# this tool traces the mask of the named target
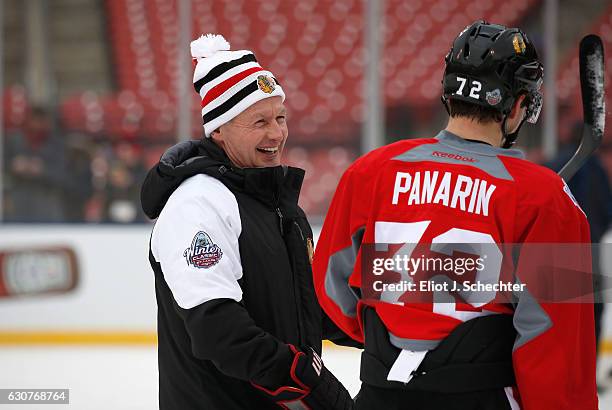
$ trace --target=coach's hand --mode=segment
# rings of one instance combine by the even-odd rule
[[[270,388],[251,383],[259,389],[282,408],[321,410],[349,410],[353,408],[353,400],[348,392],[342,384],[324,365],[318,354],[311,348],[300,350],[292,345],[288,345],[294,354],[294,356],[285,385]]]

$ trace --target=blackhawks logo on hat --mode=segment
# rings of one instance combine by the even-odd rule
[[[192,265],[197,268],[209,268],[219,262],[223,254],[220,248],[215,244],[207,233],[203,231],[199,231],[193,238],[191,246],[185,250],[183,255],[186,259],[188,265]]]
[[[261,91],[265,93],[270,94],[275,90],[276,86],[275,80],[272,78],[266,75],[260,75],[257,77],[257,81],[258,87]]]

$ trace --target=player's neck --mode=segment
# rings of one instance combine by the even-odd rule
[[[446,130],[464,139],[482,141],[495,147],[500,147],[502,138],[500,124],[495,122],[485,123],[480,123],[464,117],[450,117]]]

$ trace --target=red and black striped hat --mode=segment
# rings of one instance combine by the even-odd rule
[[[191,42],[191,51],[192,57],[196,63],[193,80],[195,89],[200,95],[205,136],[209,137],[212,132],[238,115],[256,102],[269,97],[280,96],[284,102],[285,94],[271,72],[263,69],[258,63],[253,52],[246,50],[230,51],[230,45],[221,35],[207,34]]]

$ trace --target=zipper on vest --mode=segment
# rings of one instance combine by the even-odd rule
[[[299,252],[295,251],[293,257],[292,272],[295,297],[296,305],[296,309],[298,317],[298,337],[301,344],[306,343],[306,340],[303,340],[305,333],[303,330],[303,325],[302,304],[298,303],[297,299],[298,291],[301,297],[302,295],[301,290],[298,290],[298,286],[296,286],[297,280],[296,275],[298,275],[298,262]],[[293,223],[299,234],[303,243],[304,240],[304,235],[296,219]]]
[[[279,218],[279,222],[280,232],[282,236],[284,236],[283,221],[283,216],[281,211],[279,207],[278,206],[275,210]]]
[[[291,267],[292,277],[292,281],[297,318],[298,318],[296,325],[297,325],[297,334],[300,344],[303,344],[307,341],[303,339],[305,333],[303,329],[302,314],[302,305],[298,299],[298,295],[302,297],[302,293],[297,282],[298,268],[299,247],[298,249],[294,249],[294,251],[290,253],[292,260]],[[303,234],[299,225],[294,219],[293,224],[297,230],[302,240],[304,239]],[[299,298],[302,300],[304,298]]]
[[[294,224],[297,228],[297,230],[299,233],[302,240],[303,241],[305,240],[303,232],[299,224],[296,220],[294,220]]]

